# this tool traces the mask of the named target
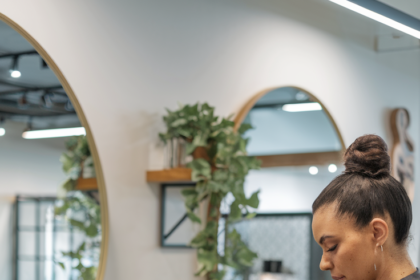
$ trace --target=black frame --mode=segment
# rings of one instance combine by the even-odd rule
[[[13,280],[19,280],[19,260],[27,261],[31,261],[35,262],[35,271],[36,275],[33,277],[37,280],[41,280],[40,269],[40,262],[45,261],[46,257],[40,255],[40,234],[46,230],[40,224],[40,207],[42,202],[50,202],[54,203],[57,199],[56,197],[41,197],[21,196],[17,196],[14,205],[14,230],[13,234],[14,238],[13,242],[14,246]],[[34,227],[25,226],[20,228],[19,223],[19,203],[25,203],[25,201],[31,201],[36,204],[35,223],[36,223]],[[35,256],[19,256],[19,232],[35,232]],[[57,227],[55,219],[53,219],[53,253],[55,249],[55,242],[56,232],[63,231],[65,230]],[[73,246],[73,228],[69,223],[67,232],[69,232],[69,245],[72,250]],[[52,257],[53,267],[53,275],[52,279],[55,279],[55,268],[56,262],[54,254]],[[68,280],[72,280],[72,274]]]
[[[173,227],[165,236],[164,228],[165,220],[165,214],[164,216],[165,211],[166,189],[172,187],[178,187],[182,186],[189,187],[193,187],[197,186],[195,182],[188,182],[186,183],[172,183],[162,184],[161,187],[161,210],[160,237],[160,241],[161,247],[172,248],[191,248],[190,246],[183,244],[165,244],[165,241],[188,217],[186,213],[184,215]]]

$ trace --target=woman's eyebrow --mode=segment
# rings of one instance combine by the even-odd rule
[[[324,235],[320,238],[319,243],[322,245],[325,240],[325,239],[329,238],[333,238],[333,236]]]

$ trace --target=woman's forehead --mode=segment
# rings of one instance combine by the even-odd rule
[[[321,208],[314,214],[312,226],[314,237],[318,243],[320,239],[323,235],[333,236],[339,235],[345,231],[349,227],[354,226],[354,221],[347,216],[337,215],[336,209],[335,205],[330,204],[325,206]]]

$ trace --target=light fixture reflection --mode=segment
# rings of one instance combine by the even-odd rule
[[[4,136],[6,132],[7,131],[3,128],[0,128],[0,136]]]
[[[305,103],[287,104],[283,105],[282,108],[283,111],[292,112],[297,112],[314,111],[318,111],[322,110],[322,106],[317,102],[308,102],[310,103]]]
[[[312,175],[314,175],[318,174],[318,168],[314,166],[311,166],[309,169],[309,173]]]
[[[84,127],[76,127],[74,128],[62,128],[58,129],[36,130],[32,130],[23,132],[22,137],[26,139],[34,139],[51,138],[66,137],[73,136],[86,135],[86,132]]]
[[[335,173],[337,170],[337,166],[334,164],[330,164],[328,167],[328,171],[331,173]]]
[[[330,0],[330,1],[349,9],[365,16],[382,23],[396,29],[415,37],[419,39],[420,39],[420,31],[407,26],[391,19],[382,15],[367,9],[356,4],[348,1],[346,0]]]
[[[21,77],[21,72],[17,70],[14,70],[10,71],[10,74],[12,78],[17,78]]]
[[[13,58],[12,65],[10,69],[10,76],[13,78],[19,78],[21,77],[21,73],[18,69],[18,62],[19,56],[14,56]]]

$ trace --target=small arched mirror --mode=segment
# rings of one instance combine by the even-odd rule
[[[236,120],[238,124],[243,122],[251,124],[253,129],[248,131],[246,135],[250,140],[248,146],[248,154],[259,157],[262,161],[262,167],[289,166],[320,165],[331,163],[340,163],[344,145],[340,134],[335,123],[326,109],[313,95],[299,88],[293,87],[283,87],[262,92],[254,97],[243,109]]]
[[[248,154],[259,158],[262,162],[262,169],[251,171],[246,180],[245,188],[248,195],[260,189],[260,202],[257,218],[239,223],[234,227],[244,236],[250,248],[258,253],[258,259],[248,273],[252,276],[267,272],[267,263],[277,263],[277,273],[282,273],[285,279],[328,279],[319,269],[319,263],[322,253],[313,240],[311,230],[311,208],[314,200],[327,184],[343,170],[342,157],[345,146],[340,133],[333,119],[323,104],[312,94],[300,88],[294,87],[283,87],[266,90],[257,94],[246,104],[238,114],[235,121],[237,126],[244,122],[254,127],[246,133],[249,143],[247,147]]]

